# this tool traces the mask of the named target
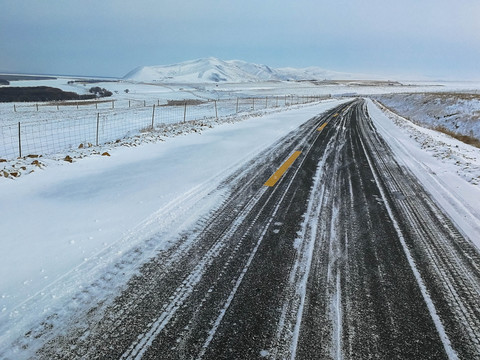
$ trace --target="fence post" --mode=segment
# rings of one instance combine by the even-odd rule
[[[238,113],[239,102],[239,98],[237,96],[236,109],[236,113]]]
[[[266,96],[266,103],[265,108],[268,108],[268,96]]]
[[[38,103],[36,103],[36,109],[38,112]]]
[[[114,109],[114,100],[112,100],[112,109]]]
[[[155,109],[155,104],[153,105],[152,120],[152,124],[151,126],[153,131],[154,127],[154,123]]]
[[[216,119],[218,120],[218,116],[217,105],[217,100],[214,100],[215,108]]]
[[[144,107],[146,107],[146,101],[144,99]]]
[[[18,123],[18,139],[19,153],[19,157],[22,157],[21,140],[21,125],[19,121]]]
[[[14,103],[14,112],[16,112],[16,105]]]
[[[255,108],[255,98],[252,98],[252,109],[254,112]]]
[[[96,146],[100,145],[99,144],[99,113],[97,113],[97,118],[96,133]]]
[[[287,106],[287,95],[285,95],[285,106]]]
[[[187,103],[185,100],[184,105],[184,121],[183,121],[185,124],[186,120],[186,115]]]

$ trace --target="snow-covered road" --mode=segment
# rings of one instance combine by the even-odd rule
[[[168,357],[231,358],[310,358],[407,357],[421,354],[441,358],[469,358],[479,356],[480,254],[471,241],[479,239],[477,186],[461,177],[435,180],[443,185],[434,187],[435,170],[425,177],[422,168],[454,170],[455,164],[442,164],[419,147],[406,126],[398,127],[371,102],[331,102],[215,128],[201,134],[169,139],[165,144],[150,144],[132,149],[116,149],[110,158],[87,158],[70,165],[57,166],[0,187],[2,197],[11,210],[0,225],[15,236],[15,242],[3,240],[8,253],[3,258],[2,307],[0,327],[0,356],[20,359],[35,354],[42,358],[63,357],[154,358],[160,353]],[[264,182],[293,152],[301,153],[275,187],[264,187]],[[25,213],[29,226],[21,226],[20,215],[27,203],[34,206]],[[21,260],[23,272],[13,273],[17,259]],[[471,197],[458,197],[471,192]]]
[[[133,147],[120,147],[107,149],[111,157],[92,156],[70,163],[44,160],[48,165],[45,169],[13,181],[3,179],[0,183],[1,212],[0,227],[3,234],[0,240],[2,250],[0,254],[0,349],[5,350],[8,343],[45,317],[63,307],[65,302],[71,302],[72,295],[91,284],[127,256],[131,264],[122,270],[123,276],[115,282],[121,286],[138,268],[158,250],[170,247],[169,241],[180,232],[193,226],[201,216],[218,207],[222,200],[221,193],[205,202],[200,200],[241,166],[249,161],[273,143],[315,115],[338,104],[335,99],[313,106],[308,106],[227,124],[203,132],[164,138],[166,142],[148,143]],[[98,289],[97,298],[108,296],[110,289]],[[153,234],[163,234],[154,241],[147,242]],[[131,255],[136,248],[138,255]]]

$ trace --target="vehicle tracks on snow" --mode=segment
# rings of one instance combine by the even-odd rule
[[[101,313],[102,317],[85,314],[88,329],[72,328],[49,342],[37,353],[40,358],[202,359],[327,359],[402,358],[471,359],[480,357],[480,255],[470,242],[464,238],[408,170],[398,164],[392,152],[377,132],[369,117],[363,100],[355,100],[311,119],[230,177],[217,189],[209,189],[205,196],[221,191],[225,194],[219,207],[199,220],[194,228],[183,232],[168,249],[159,251],[129,282],[123,291]],[[267,187],[262,184],[295,150],[302,153],[274,187]]]

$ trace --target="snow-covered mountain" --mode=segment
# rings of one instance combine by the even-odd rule
[[[279,68],[275,69],[265,65],[261,65],[238,60],[230,60],[226,61],[211,57],[202,59],[194,60],[171,65],[149,66],[138,67],[127,74],[124,79],[133,81],[144,82],[197,83],[220,82],[229,82],[233,83],[244,82],[271,81],[306,80],[322,80],[326,79],[330,80],[335,79],[341,80],[358,79],[363,79],[368,78],[364,75],[344,73],[331,71],[316,67],[310,67],[302,69],[290,68]]]

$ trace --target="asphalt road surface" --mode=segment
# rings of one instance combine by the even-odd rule
[[[460,234],[411,173],[400,165],[370,120],[364,100],[358,99],[313,118],[228,179],[225,184],[231,191],[219,210],[199,223],[196,229],[182,235],[173,247],[161,252],[143,267],[99,317],[86,314],[88,327],[74,327],[50,340],[37,352],[38,358],[170,359],[480,359],[480,255],[474,246]],[[268,179],[281,168],[283,173]]]

